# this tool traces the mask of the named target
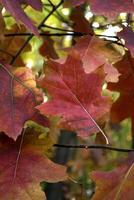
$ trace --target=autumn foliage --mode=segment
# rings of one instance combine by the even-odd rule
[[[134,3],[129,0],[102,0],[68,0],[64,1],[50,0],[0,0],[0,8],[1,12],[0,17],[0,200],[41,200],[46,199],[46,195],[40,185],[41,182],[46,182],[43,184],[65,181],[68,185],[72,182],[77,183],[77,188],[82,187],[77,178],[83,169],[86,174],[86,183],[88,183],[87,179],[91,181],[89,199],[98,200],[134,200],[134,157],[133,153],[123,155],[120,159],[120,154],[109,154],[104,149],[114,150],[128,152],[133,150],[124,146],[120,147],[119,141],[122,136],[115,142],[114,138],[116,137],[120,128],[125,120],[131,120],[131,133],[125,131],[125,136],[129,141],[129,145],[134,145],[134,49],[134,35],[133,31],[134,25],[133,21]],[[77,156],[63,165],[59,164],[53,161],[54,149],[57,147],[70,149],[71,146],[64,141],[64,144],[59,144],[57,140],[64,130],[68,131],[68,134],[76,133],[78,145],[71,143],[72,147],[77,149],[82,148],[81,157],[81,162]],[[64,199],[72,199],[75,195],[75,199],[80,199],[74,192],[68,192],[70,196]],[[86,195],[81,192],[81,199],[86,199]],[[106,31],[111,30],[110,34]],[[68,10],[67,14],[63,13]]]

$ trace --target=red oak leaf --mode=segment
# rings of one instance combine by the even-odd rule
[[[114,123],[118,123],[123,120],[130,117],[134,123],[134,120],[134,80],[134,60],[129,53],[126,53],[122,60],[116,63],[115,66],[118,70],[120,74],[121,74],[119,78],[119,82],[115,83],[109,83],[108,85],[108,89],[112,91],[116,91],[120,93],[120,95],[118,99],[113,103],[110,114],[111,114],[111,119]]]
[[[45,144],[43,140],[38,138],[38,134],[32,131],[30,132],[23,133],[22,136],[18,138],[16,142],[4,135],[0,134],[0,173],[0,200],[27,200],[31,199],[36,200],[42,200],[46,199],[44,193],[40,187],[40,182],[44,181],[51,182],[56,182],[65,180],[67,178],[66,171],[66,167],[54,163],[50,160],[43,154],[44,150],[44,144]]]
[[[48,64],[50,65],[46,74],[45,78],[42,79],[40,83],[41,87],[47,90],[52,97],[50,101],[41,105],[37,106],[41,113],[47,115],[58,115],[62,116],[61,124],[64,126],[66,123],[73,130],[77,131],[79,136],[83,137],[87,137],[95,131],[98,131],[98,127],[94,119],[98,120],[106,114],[109,110],[109,106],[107,98],[101,96],[102,83],[104,79],[104,76],[101,70],[95,71],[89,74],[86,74],[83,69],[81,60],[78,53],[76,51],[72,51],[71,55],[69,56],[64,64],[57,63],[52,61]],[[51,71],[50,69],[51,66]]]
[[[118,33],[118,36],[124,39],[125,41],[125,45],[130,51],[132,55],[133,57],[134,55],[134,42],[133,37],[134,39],[134,33],[131,28],[127,27],[128,28],[124,27],[122,31]]]
[[[76,45],[73,48],[78,51],[81,57],[83,64],[84,69],[86,73],[89,73],[95,70],[99,67],[103,65],[104,66],[104,70],[106,74],[106,81],[111,82],[117,82],[118,80],[119,73],[118,73],[117,69],[114,68],[111,63],[114,61],[115,63],[115,61],[120,59],[121,55],[110,47],[110,45],[108,45],[108,42],[106,42],[98,38],[89,36],[85,36],[77,41]]]
[[[37,10],[41,10],[42,8],[41,0],[11,0],[13,1],[5,0],[0,0],[0,2],[13,16],[17,21],[21,21],[31,32],[37,35],[38,35],[38,33],[37,29],[33,24],[27,15],[26,15],[21,7],[21,4],[26,4],[31,6],[35,9]]]
[[[134,3],[130,0],[117,0],[119,1],[115,0],[110,1],[108,0],[88,0],[89,3],[91,7],[91,11],[96,14],[103,15],[107,17],[112,18],[116,17],[119,13],[123,12],[132,13],[134,12]]]
[[[130,159],[129,162],[126,162],[121,165],[116,169],[112,171],[107,172],[103,172],[97,171],[92,172],[91,177],[96,184],[96,190],[94,195],[93,196],[92,200],[115,200],[133,200],[134,194],[133,185],[134,187],[134,160],[132,157],[130,162]]]
[[[0,113],[0,131],[1,131],[5,132],[8,136],[14,138],[12,139],[16,139],[18,135],[20,135],[25,122],[30,119],[35,121],[40,122],[45,125],[47,123],[45,117],[42,122],[43,115],[42,118],[35,108],[38,104],[42,102],[43,98],[41,93],[36,87],[36,83],[33,75],[31,70],[25,67],[22,67],[14,69],[10,66],[6,64],[1,64],[0,67],[0,83],[1,87],[0,94],[0,102],[1,106]]]

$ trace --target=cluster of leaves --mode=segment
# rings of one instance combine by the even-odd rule
[[[105,132],[105,128],[110,122],[118,124],[125,119],[130,118],[132,123],[132,135],[134,132],[134,97],[133,93],[134,71],[134,65],[133,18],[134,4],[132,1],[116,0],[107,1],[93,0],[81,0],[55,1],[25,0],[0,0],[1,11],[0,20],[0,38],[1,42],[0,51],[0,133],[0,200],[10,200],[37,199],[41,200],[45,198],[45,194],[40,187],[40,182],[44,181],[49,182],[55,182],[67,180],[69,176],[66,171],[66,167],[52,162],[47,156],[47,150],[52,147],[56,140],[58,130],[65,129],[76,132],[77,136],[81,138],[85,141],[89,141],[91,137],[100,135],[99,140],[100,144],[105,142],[106,148],[109,142],[109,134]],[[108,172],[96,171],[92,172],[90,176],[97,186],[95,193],[92,198],[94,200],[109,199],[107,200],[118,199],[133,199],[133,188],[134,158],[131,154],[122,164],[112,171]],[[92,20],[87,20],[84,13],[89,5],[94,17],[101,15],[103,23],[103,27],[118,25],[121,31],[113,36],[103,35],[93,27]],[[41,59],[44,66],[42,71],[41,63],[37,62],[32,69],[27,67],[25,54],[29,51],[37,53],[37,60]],[[53,14],[59,17],[56,27],[49,26],[54,22],[50,22]],[[66,19],[59,13],[55,13],[62,10],[67,9],[71,11]],[[67,49],[64,43],[64,36],[72,35]],[[118,15],[122,12],[128,13],[125,22],[121,21]],[[113,91],[119,92],[119,96],[116,100],[112,98]],[[7,16],[3,11],[3,6],[11,15]],[[34,39],[37,44],[37,50],[33,50]],[[18,26],[12,17],[21,24]],[[38,25],[33,24],[32,18],[33,18]],[[62,28],[66,22],[67,29]],[[33,17],[38,13],[37,19]],[[34,13],[30,18],[29,13]],[[8,22],[8,17],[11,18]]]

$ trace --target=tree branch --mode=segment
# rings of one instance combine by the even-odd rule
[[[109,146],[107,145],[73,145],[59,144],[55,144],[52,146],[56,147],[65,148],[71,148],[86,149],[104,149],[113,151],[124,152],[128,153],[129,152],[134,152],[134,149],[121,148]]]
[[[119,40],[118,36],[110,36],[99,34],[86,33],[82,32],[77,32],[70,30],[66,30],[57,28],[49,27],[48,25],[49,28],[62,31],[67,31],[67,33],[39,33],[40,36],[64,36],[68,35],[77,36],[81,36],[88,35],[100,37],[104,37],[117,39],[118,42]],[[29,33],[11,33],[3,35],[6,37],[19,36],[32,36],[30,35],[34,36],[33,34]]]
[[[65,36],[69,35],[76,36],[82,36],[85,34],[78,32],[72,32],[68,31],[68,33],[39,33],[40,36],[50,36],[48,37],[55,36]],[[11,34],[7,34],[3,35],[6,37],[19,36],[30,36],[33,34],[29,33],[9,33]]]
[[[67,30],[69,31],[66,33],[39,33],[40,36],[46,36],[48,37],[55,36],[59,37],[57,36],[67,36],[69,35],[75,37],[80,37],[85,35],[89,35],[93,36],[93,35],[98,37],[102,37],[103,40],[104,38],[104,40],[109,42],[114,43],[123,47],[125,46],[120,42],[120,39],[116,36],[110,36],[98,34],[86,33],[71,31]],[[30,40],[32,39],[34,35],[30,33],[8,33],[10,34],[5,34],[5,37],[20,36],[29,36],[28,38],[24,44],[17,53],[14,57],[12,62],[9,64],[13,64],[14,61],[22,51]],[[113,38],[117,40],[112,40]],[[109,38],[109,40],[107,39],[105,38]],[[66,30],[61,30],[64,31]],[[110,39],[111,37],[111,41]]]

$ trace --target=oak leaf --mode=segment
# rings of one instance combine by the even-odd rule
[[[68,57],[65,63],[61,64],[57,62],[51,61],[47,64],[49,65],[45,76],[40,82],[40,86],[48,91],[52,98],[49,102],[44,103],[36,107],[40,110],[41,114],[48,115],[58,115],[62,117],[60,124],[64,127],[66,126],[71,128],[71,130],[77,131],[78,135],[82,137],[88,137],[92,132],[98,131],[98,127],[94,119],[98,120],[104,116],[108,112],[109,108],[108,99],[101,95],[102,84],[104,79],[104,75],[101,70],[95,71],[89,74],[86,74],[83,69],[81,59],[76,51],[72,51],[72,52]]]

